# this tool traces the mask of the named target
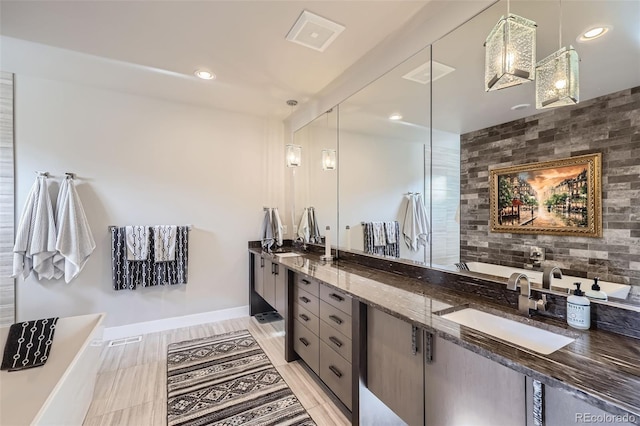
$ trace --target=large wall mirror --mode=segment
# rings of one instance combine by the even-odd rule
[[[295,196],[298,212],[303,204],[315,205],[322,220],[338,228],[337,248],[377,256],[389,256],[439,269],[477,274],[487,277],[508,276],[515,270],[525,271],[537,287],[541,285],[544,268],[559,267],[564,276],[551,278],[551,290],[565,292],[578,280],[589,290],[596,276],[611,301],[640,306],[640,235],[637,230],[640,201],[637,178],[640,160],[637,135],[640,127],[640,41],[638,30],[640,3],[627,1],[575,1],[560,3],[525,1],[512,2],[510,12],[537,22],[536,55],[539,61],[559,49],[560,18],[562,14],[562,46],[573,45],[580,56],[579,73],[580,102],[574,106],[536,110],[535,82],[489,92],[484,91],[485,39],[508,8],[505,0],[497,3],[409,59],[340,104],[338,120],[327,113],[295,133],[296,140],[312,157],[307,164],[313,168],[300,183],[306,189]],[[602,236],[594,238],[526,233],[500,233],[490,231],[489,175],[492,169],[567,158],[594,153],[602,153]],[[577,212],[568,205],[549,205],[544,194],[530,194],[536,201],[521,208],[523,224],[550,219],[561,222]],[[408,203],[416,192],[424,200],[428,242],[411,248],[411,235],[404,237]],[[338,175],[321,171],[321,150],[333,146],[338,150]],[[587,30],[599,25],[607,30],[603,36],[585,42],[580,36]],[[391,248],[384,224],[396,222],[400,231]]]
[[[338,233],[338,196],[337,145],[337,129],[338,111],[337,107],[327,111],[310,123],[295,132],[293,139],[293,145],[300,148],[300,162],[290,168],[293,195],[292,218],[294,238],[307,244],[321,244],[327,234],[326,227],[330,227],[330,241],[333,245],[337,239]],[[313,220],[310,215],[314,216],[317,229],[309,229],[314,227]]]
[[[543,267],[558,266],[565,277],[552,279],[552,288],[563,292],[578,280],[589,290],[596,276],[611,299],[640,302],[640,275],[637,261],[640,257],[640,240],[634,230],[638,223],[638,194],[633,192],[630,181],[636,179],[640,162],[637,152],[639,142],[630,136],[638,131],[640,112],[637,91],[629,90],[640,85],[640,42],[638,22],[640,3],[624,1],[575,1],[562,3],[562,45],[573,45],[580,56],[579,71],[580,103],[575,106],[536,110],[535,82],[489,92],[484,91],[485,39],[500,18],[507,13],[507,4],[502,0],[432,45],[433,68],[446,67],[454,70],[432,84],[432,124],[434,129],[459,136],[461,169],[460,260],[473,271],[506,277],[516,268],[523,270],[536,282],[541,283]],[[489,173],[492,168],[556,160],[597,152],[602,153],[603,233],[601,238],[490,232]],[[511,3],[510,12],[537,22],[537,61],[541,60],[559,49],[560,7],[558,2],[519,1]],[[578,213],[565,205],[548,205],[548,196],[539,191],[531,194],[538,202],[521,206],[522,217],[514,218],[520,226],[551,220],[561,223]],[[601,25],[608,30],[602,37],[588,41],[579,38],[585,31]],[[433,267],[456,270],[454,263],[433,262]],[[445,204],[453,204],[456,193],[447,191]],[[514,195],[512,203],[517,205],[521,198]],[[438,241],[434,223],[434,245]]]

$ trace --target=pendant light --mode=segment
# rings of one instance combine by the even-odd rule
[[[517,85],[534,80],[534,75],[536,60],[536,22],[510,13],[510,7],[509,0],[507,0],[507,16],[502,16],[490,33],[485,42],[485,91],[493,91]]]
[[[302,147],[293,143],[293,134],[291,135],[292,140],[290,144],[286,144],[286,154],[285,152],[286,166],[289,167],[296,167],[300,166],[301,162],[301,153]],[[299,103],[295,100],[286,100],[287,105],[291,107],[291,111],[293,114],[293,108]]]
[[[562,46],[562,5],[560,0],[559,27],[559,50],[539,62],[536,67],[536,109],[542,109],[577,104],[579,101],[579,56],[575,49],[570,44],[567,48]]]

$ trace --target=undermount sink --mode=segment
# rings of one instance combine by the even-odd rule
[[[442,315],[441,317],[454,322],[500,339],[545,355],[550,354],[573,342],[575,339],[505,318],[474,309],[468,308],[467,308]]]
[[[292,252],[285,252],[283,253],[275,253],[276,256],[282,258],[292,257],[296,257],[300,256],[300,254]]]

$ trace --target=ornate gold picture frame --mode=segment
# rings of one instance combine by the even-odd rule
[[[602,153],[597,153],[563,159],[495,169],[490,170],[490,228],[492,232],[602,237],[602,192],[601,175]]]

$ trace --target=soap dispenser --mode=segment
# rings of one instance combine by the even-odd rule
[[[579,329],[586,330],[590,328],[590,300],[584,296],[584,292],[580,290],[581,283],[579,282],[573,283],[576,287],[573,295],[567,298],[567,323],[572,327]]]
[[[594,282],[591,288],[591,290],[585,292],[585,294],[588,298],[595,299],[604,300],[608,300],[608,298],[607,294],[602,291],[601,291],[600,287],[598,283],[599,279],[599,277],[595,277]]]

